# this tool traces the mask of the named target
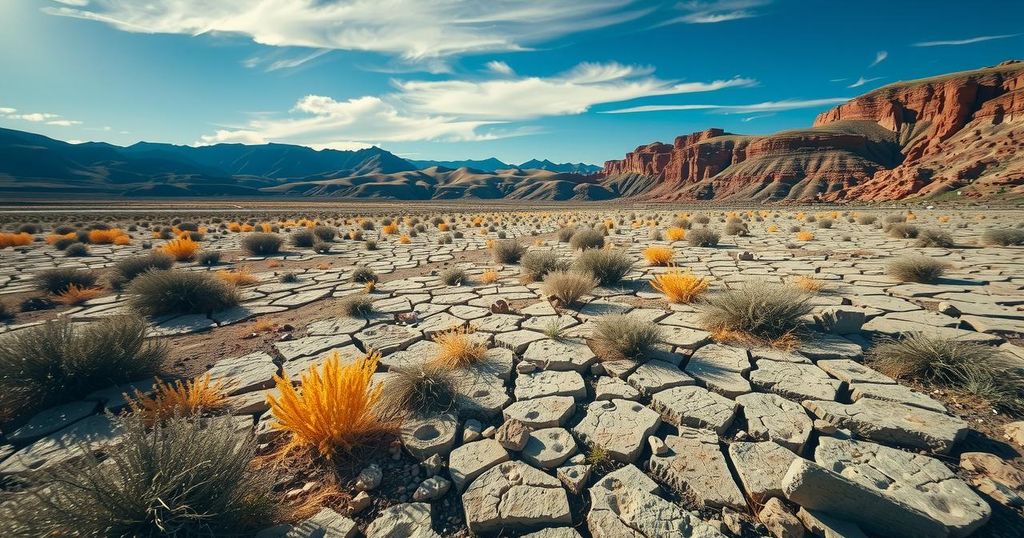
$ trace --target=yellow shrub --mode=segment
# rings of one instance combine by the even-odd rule
[[[688,303],[705,291],[711,283],[709,279],[674,270],[654,277],[650,285],[655,289],[664,294],[669,301],[675,303]]]
[[[191,240],[191,238],[183,237],[169,241],[162,246],[159,250],[173,257],[178,261],[189,261],[194,259],[200,247],[199,243]]]
[[[240,226],[240,231],[243,232],[250,232],[254,231],[254,227],[252,225],[248,224],[244,224]]]
[[[273,226],[269,223],[260,223],[259,226],[262,232],[266,233],[270,233],[273,232]]]
[[[392,223],[385,226],[381,230],[384,235],[392,235],[398,232],[399,228],[397,224]]]
[[[661,246],[651,246],[643,251],[643,255],[649,265],[656,266],[663,266],[669,264],[673,258],[674,254],[672,248]]]
[[[407,244],[411,243],[411,239],[408,235],[404,234],[402,235],[401,235],[399,239],[399,243],[403,244]]]
[[[301,375],[301,392],[294,387],[288,377],[273,376],[280,396],[268,395],[267,400],[272,415],[271,428],[289,434],[290,438],[282,453],[287,453],[294,449],[314,448],[325,458],[332,459],[338,450],[348,452],[394,429],[395,425],[381,416],[378,408],[383,384],[371,387],[371,381],[379,360],[379,354],[373,353],[341,366],[338,352],[333,352],[321,366],[314,365]]]
[[[118,237],[128,235],[120,229],[109,229],[107,230],[91,230],[88,235],[90,244],[113,244]]]
[[[817,292],[823,289],[825,285],[824,282],[813,277],[802,275],[794,279],[794,285],[807,291]]]
[[[778,230],[778,226],[774,224],[767,226],[767,232],[770,233],[776,233]]]
[[[178,380],[172,385],[157,379],[154,392],[150,397],[135,389],[134,396],[125,398],[132,411],[140,416],[147,424],[154,424],[178,416],[189,416],[204,412],[217,411],[226,407],[227,403],[223,380],[211,382],[210,373],[184,382]]]
[[[666,230],[666,238],[670,241],[679,241],[685,239],[686,232],[685,229],[677,227],[671,227]]]
[[[66,290],[56,295],[57,302],[69,306],[79,305],[102,294],[102,289],[97,287],[85,287],[74,284],[70,284]]]
[[[438,351],[434,358],[433,362],[438,365],[450,368],[457,368],[467,366],[482,360],[487,351],[486,345],[473,339],[470,332],[464,328],[460,328],[436,334],[433,341],[439,345]]]
[[[114,245],[119,245],[121,246],[131,244],[131,240],[130,236],[126,235],[122,235],[115,238],[113,242]]]
[[[72,239],[76,238],[77,234],[72,232],[65,234],[54,234],[47,236],[45,240],[47,244],[52,244],[62,239]]]
[[[218,277],[219,277],[229,284],[236,286],[241,286],[253,284],[258,282],[258,278],[253,275],[245,268],[241,268],[236,271],[221,270],[216,273]]]
[[[35,240],[33,235],[23,232],[21,233],[4,233],[0,234],[0,248],[19,246],[26,246],[31,244]],[[75,234],[69,234],[74,238]]]
[[[480,282],[483,284],[490,284],[495,282],[498,280],[499,276],[498,272],[494,270],[488,270],[483,273],[480,278]]]
[[[449,224],[447,223],[442,222],[437,225],[439,231],[448,231],[449,229]]]
[[[911,221],[916,220],[917,216],[912,212],[908,212],[906,219],[907,221]]]
[[[811,241],[814,237],[813,233],[809,231],[801,231],[797,233],[796,239],[800,241]]]

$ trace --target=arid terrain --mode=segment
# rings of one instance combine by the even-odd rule
[[[230,202],[199,201],[9,207],[0,214],[0,535],[37,536],[77,527],[83,533],[134,535],[137,514],[157,509],[170,530],[202,528],[216,535],[418,537],[445,536],[617,537],[818,536],[1021,536],[1024,532],[1024,211],[986,208],[795,207],[556,204],[531,207],[468,204]],[[841,106],[827,120],[860,122]],[[849,189],[873,190],[876,175]]]

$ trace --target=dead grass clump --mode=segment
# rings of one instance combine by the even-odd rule
[[[494,270],[488,270],[481,274],[479,281],[483,284],[490,284],[496,282],[499,278],[499,273]]]
[[[800,275],[793,280],[793,284],[797,287],[805,291],[815,293],[822,291],[825,287],[825,282],[819,279],[806,275]]]
[[[357,267],[353,272],[351,278],[353,282],[365,284],[371,283],[375,283],[379,281],[379,276],[371,269],[364,267]]]
[[[696,247],[716,247],[720,239],[720,235],[712,229],[708,228],[698,228],[696,229],[691,229],[687,236],[688,245]]]
[[[686,238],[686,229],[682,227],[674,227],[667,228],[665,235],[669,241],[680,241]]]
[[[590,228],[585,228],[577,231],[572,235],[569,241],[570,246],[576,250],[583,250],[604,247],[605,241],[604,234],[600,231]]]
[[[901,222],[899,223],[891,224],[888,228],[887,232],[890,237],[900,239],[909,239],[916,238],[920,232],[917,227],[911,224]]]
[[[649,265],[654,266],[665,266],[671,263],[674,256],[674,252],[671,248],[663,246],[652,246],[645,249],[642,254]]]
[[[889,263],[887,270],[888,274],[902,282],[934,283],[942,276],[947,266],[945,263],[926,256],[913,255],[898,258]]]
[[[241,244],[242,249],[249,254],[255,256],[264,256],[278,254],[283,243],[281,236],[275,233],[258,232],[249,234],[242,239]]]
[[[1018,414],[1024,411],[1021,399],[1021,391],[1024,386],[1017,363],[1009,358],[998,348],[920,333],[913,333],[898,339],[889,339],[872,347],[868,355],[868,361],[872,367],[889,376],[898,379],[912,379],[980,397],[995,407]]]
[[[599,285],[606,286],[617,284],[632,270],[634,262],[623,250],[595,249],[587,249],[580,253],[573,263],[574,270],[592,276]]]
[[[592,291],[597,284],[597,280],[587,274],[568,271],[552,271],[545,276],[541,286],[542,293],[548,297],[554,297],[562,307],[574,304],[581,298]]]
[[[72,284],[63,292],[56,295],[55,300],[60,303],[66,306],[75,306],[80,305],[90,300],[100,296],[103,292],[102,288],[96,287],[82,287]]]
[[[660,326],[653,323],[626,315],[613,315],[601,317],[596,323],[590,342],[591,347],[600,360],[623,360],[644,361],[649,357],[656,345],[662,342],[663,338]]]
[[[79,288],[90,288],[95,287],[98,279],[96,274],[90,271],[70,268],[56,268],[45,270],[35,275],[35,287],[40,290],[54,295],[58,295],[67,291],[71,286],[75,286]]]
[[[493,243],[492,253],[493,259],[496,263],[509,264],[514,264],[518,263],[525,253],[528,248],[524,245],[520,244],[516,239],[508,239],[506,240],[500,240]]]
[[[922,229],[919,233],[915,245],[919,247],[931,247],[952,248],[956,246],[951,234],[941,230],[933,229]]]
[[[221,411],[227,407],[227,398],[223,380],[211,381],[210,373],[185,381],[178,380],[171,384],[157,379],[152,395],[146,395],[137,390],[127,398],[130,409],[149,425],[164,422],[174,417],[185,417]]]
[[[450,268],[442,272],[439,276],[441,282],[448,286],[459,286],[469,281],[465,269],[454,267],[456,268]]]
[[[809,303],[810,296],[796,291],[791,287],[768,283],[748,284],[741,288],[710,295],[704,301],[700,318],[703,327],[712,332],[741,332],[769,341],[781,339],[801,328],[804,322],[802,318],[810,313],[814,307]]]
[[[476,363],[482,360],[488,351],[486,345],[473,337],[471,332],[464,328],[459,328],[435,334],[433,340],[439,347],[437,354],[433,357],[431,364],[439,367],[452,368],[462,368]]]
[[[155,270],[168,270],[174,265],[174,258],[163,252],[156,251],[145,255],[135,256],[123,259],[116,263],[109,279],[110,285],[116,289],[120,289],[136,277],[148,271]]]
[[[27,246],[32,244],[35,239],[33,235],[23,232],[18,233],[0,233],[0,249],[8,247]]]
[[[665,295],[669,302],[676,303],[689,303],[706,291],[710,284],[711,280],[676,270],[655,276],[651,283],[652,287]]]
[[[147,272],[137,277],[129,284],[127,291],[130,296],[129,303],[136,311],[152,317],[167,314],[206,314],[238,305],[239,298],[235,287],[214,275],[204,272],[167,270]]]
[[[369,295],[361,293],[359,294],[349,295],[341,299],[339,303],[339,307],[344,314],[349,317],[367,317],[374,313],[373,300]]]
[[[249,272],[247,268],[241,267],[234,271],[226,270],[221,270],[216,272],[217,276],[230,285],[237,287],[255,284],[260,281],[256,276]]]
[[[436,365],[427,365],[422,367],[396,368],[390,370],[385,382],[381,405],[399,415],[406,416],[433,416],[445,413],[453,409],[456,396],[455,380],[450,370]]]
[[[533,282],[542,280],[549,272],[559,270],[563,271],[568,269],[569,263],[561,258],[556,251],[528,251],[522,258],[520,262],[522,275],[528,281]]]
[[[981,239],[983,244],[991,246],[1017,246],[1024,245],[1024,229],[1005,228],[1007,229],[988,229],[983,232]]]

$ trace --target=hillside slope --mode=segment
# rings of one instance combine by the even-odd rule
[[[655,185],[641,197],[654,200],[740,200],[863,201],[935,196],[954,191],[969,198],[1024,193],[1024,62],[1010,61],[988,68],[893,84],[858,97],[818,116],[812,127],[762,136],[733,135],[716,128],[678,137],[672,145],[657,143],[640,146],[621,160],[606,161],[602,174],[607,178],[641,174],[655,179]]]

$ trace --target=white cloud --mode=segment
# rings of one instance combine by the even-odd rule
[[[81,121],[71,120],[54,120],[46,122],[49,125],[60,126],[67,127],[81,125],[82,123]]]
[[[946,40],[930,41],[914,43],[912,46],[919,47],[947,46],[955,46],[972,44],[986,41],[1016,37],[1021,34],[1016,34],[990,35],[957,40]]]
[[[677,4],[678,9],[687,13],[684,15],[667,20],[663,25],[676,23],[699,24],[712,24],[756,17],[761,14],[753,8],[761,7],[769,4],[771,0],[714,0],[712,1],[690,1]]]
[[[524,50],[532,44],[574,33],[628,22],[653,10],[634,0],[551,0],[544,2],[529,0],[503,0],[492,2],[468,0],[425,1],[419,0],[220,0],[213,2],[206,0],[95,0],[86,6],[53,6],[43,9],[50,14],[99,21],[128,32],[197,35],[218,32],[244,35],[261,44],[272,46],[292,46],[325,49],[376,51],[414,61],[472,53]]]
[[[11,115],[10,118],[33,122],[43,122],[55,119],[60,118],[60,115],[48,113],[28,113],[26,114]]]
[[[886,60],[888,56],[888,52],[883,50],[884,51],[877,51],[875,59],[868,67],[870,68],[875,66]]]
[[[199,145],[226,142],[261,143],[270,141],[295,143],[315,147],[351,147],[380,142],[413,141],[479,141],[536,133],[534,126],[506,126],[510,122],[553,116],[581,114],[595,105],[652,96],[703,92],[754,85],[757,81],[739,77],[708,82],[680,82],[655,78],[650,67],[613,63],[582,63],[564,73],[550,77],[532,77],[513,74],[486,80],[394,81],[396,91],[380,96],[365,96],[343,100],[321,95],[308,95],[298,100],[287,115],[261,116],[241,125],[222,129],[200,138]]]
[[[701,104],[673,105],[651,105],[632,107],[607,111],[602,112],[610,114],[670,111],[706,110],[728,114],[737,114],[757,112],[774,112],[826,106],[842,103],[850,99],[845,97],[836,98],[828,98],[808,100],[788,100],[767,102],[745,105],[723,105]]]
[[[330,52],[330,49],[317,49],[312,51],[306,51],[300,55],[277,54],[272,54],[264,56],[257,56],[245,59],[242,63],[246,68],[255,68],[263,66],[266,72],[270,72],[285,69],[292,69],[306,64]]]
[[[0,114],[4,114],[5,115],[9,114],[13,114],[17,112],[17,109],[13,108],[5,107],[0,107]]]
[[[486,66],[487,70],[493,73],[501,75],[513,75],[514,71],[506,62],[494,60],[487,62]]]
[[[879,80],[884,77],[874,77],[866,78],[862,76],[858,78],[858,80],[851,84],[846,87],[851,88],[857,88],[874,81]]]

